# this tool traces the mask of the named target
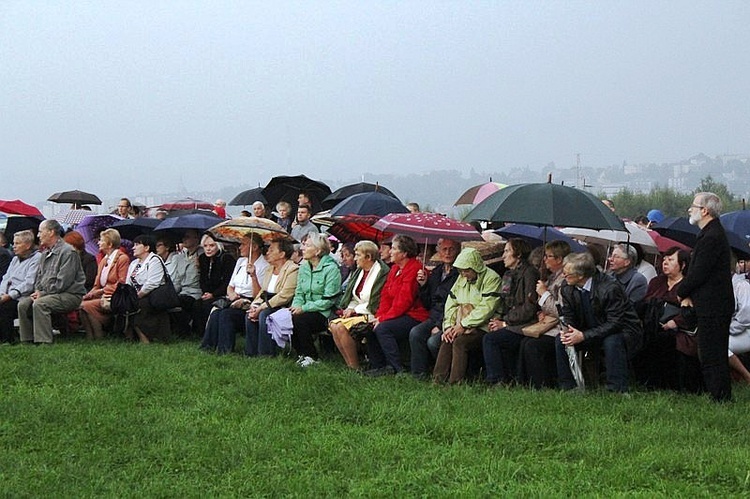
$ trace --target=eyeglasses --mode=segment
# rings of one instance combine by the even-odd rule
[[[694,204],[691,204],[690,207],[691,208],[703,209],[705,207],[703,206],[698,205]]]

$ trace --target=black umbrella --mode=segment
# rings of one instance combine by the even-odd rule
[[[690,225],[688,217],[668,217],[661,222],[653,226],[652,229],[664,236],[691,247],[695,245],[700,229],[697,225]],[[731,230],[725,228],[725,232],[730,246],[739,259],[750,260],[750,247],[746,239],[739,234]]]
[[[575,227],[595,229],[626,230],[622,221],[596,197],[589,193],[579,189],[551,183],[531,183],[512,185],[494,193],[481,202],[463,218],[468,221],[513,222],[539,226],[564,227]]]
[[[40,223],[44,220],[44,216],[34,216],[12,215],[0,217],[0,228],[4,231],[6,238],[9,242],[12,241],[15,233],[25,230],[31,230],[36,236]]]
[[[99,197],[93,194],[77,190],[68,191],[58,192],[51,195],[47,200],[57,203],[68,203],[76,205],[86,205],[90,204],[97,205],[103,204]]]
[[[356,194],[351,196],[337,204],[330,212],[330,217],[349,215],[375,215],[384,216],[393,213],[408,213],[409,211],[399,200],[389,195],[379,192],[365,192],[367,193]]]
[[[308,195],[313,206],[313,213],[320,211],[322,200],[332,193],[330,189],[326,184],[319,181],[313,180],[303,175],[296,176],[279,176],[272,178],[262,191],[263,196],[267,199],[269,207],[275,207],[278,202],[283,201],[289,202],[296,209],[298,196],[300,192],[306,192]]]
[[[211,212],[204,212],[202,213],[196,213],[167,218],[161,221],[161,223],[154,228],[154,231],[164,231],[181,236],[188,230],[192,229],[203,232],[224,220],[224,219]]]
[[[338,203],[355,194],[358,194],[370,192],[379,192],[390,196],[396,199],[399,198],[388,189],[378,184],[374,184],[365,182],[358,183],[344,186],[338,189],[324,199],[323,198],[322,205],[324,210],[332,209]]]
[[[139,235],[152,233],[155,227],[163,221],[155,218],[138,217],[138,218],[121,220],[114,223],[110,228],[117,229],[122,238],[133,240],[132,239]]]
[[[268,204],[268,202],[263,194],[263,188],[257,187],[242,192],[237,195],[227,204],[233,206],[245,206],[252,205],[255,201],[260,201],[266,205]]]

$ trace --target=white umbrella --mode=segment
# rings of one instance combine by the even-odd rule
[[[620,243],[637,244],[647,253],[658,254],[659,252],[656,244],[647,231],[633,222],[625,222],[626,231],[598,230],[570,227],[560,229],[563,233],[580,241],[596,243],[609,247],[615,244]]]

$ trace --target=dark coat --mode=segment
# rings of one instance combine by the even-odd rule
[[[506,322],[510,330],[520,334],[522,326],[536,321],[539,308],[537,303],[536,284],[540,278],[539,269],[523,261],[516,269],[506,271],[503,281],[509,276],[511,280],[510,289],[508,294],[501,293],[501,302],[500,309],[502,320]]]
[[[203,293],[211,293],[216,299],[226,295],[228,285],[232,275],[236,261],[231,255],[224,251],[220,251],[219,253],[210,258],[203,254],[199,255],[199,272],[201,289]]]
[[[731,278],[730,257],[730,247],[723,228],[719,219],[713,219],[705,225],[699,234],[695,245],[693,249],[687,274],[679,285],[677,291],[680,298],[691,298],[697,316],[702,317],[732,316],[734,309],[734,296]]]
[[[642,345],[643,333],[640,321],[631,302],[626,295],[622,286],[612,277],[597,271],[592,278],[591,298],[593,314],[599,325],[591,325],[586,323],[581,301],[581,291],[576,287],[565,284],[561,289],[563,315],[568,323],[583,332],[585,340],[600,340],[612,334],[622,333],[626,334],[626,340],[629,357],[637,352]]]
[[[443,272],[444,264],[441,264],[432,270],[424,286],[420,287],[419,296],[424,306],[429,312],[430,320],[436,325],[440,326],[443,321],[445,305],[448,295],[452,287],[455,283],[459,275],[458,271],[455,267],[451,267],[451,270],[444,279]]]

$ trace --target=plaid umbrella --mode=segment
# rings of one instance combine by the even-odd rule
[[[79,209],[74,209],[59,214],[54,218],[63,224],[74,226],[78,225],[85,217],[95,214],[91,210]]]

